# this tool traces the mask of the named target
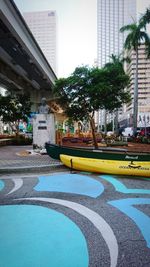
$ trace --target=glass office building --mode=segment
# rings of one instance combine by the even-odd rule
[[[125,25],[132,23],[136,21],[136,0],[97,0],[97,64],[99,68],[103,67],[107,63],[111,61],[110,56],[113,54],[117,56],[123,51],[123,47],[124,43],[127,33],[120,33],[120,28]],[[102,127],[105,123],[106,117],[104,109],[99,111],[95,113],[95,119],[98,129]],[[112,121],[113,114],[107,114],[107,123]]]
[[[118,55],[122,52],[123,48],[124,41],[126,36],[126,33],[120,33],[120,28],[125,25],[129,24],[136,20],[136,0],[97,0],[97,35],[98,41],[97,54],[98,66],[101,67],[105,65],[105,63],[110,62],[110,58],[111,54]]]
[[[38,12],[29,12],[23,13],[23,16],[26,22],[34,36],[43,52],[48,61],[55,73],[57,73],[57,46],[56,48],[57,42],[56,29],[57,25],[56,20],[56,12],[54,11],[42,11]]]

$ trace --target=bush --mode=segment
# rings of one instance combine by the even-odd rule
[[[18,135],[20,136],[16,136],[16,137],[12,139],[12,145],[32,145],[32,139],[24,136],[22,135]]]
[[[135,137],[130,137],[130,140],[128,137],[128,141],[131,142],[137,143],[150,144],[150,137],[144,136],[137,135],[139,136]]]
[[[149,141],[148,137],[142,137],[142,143],[147,144],[149,143]]]

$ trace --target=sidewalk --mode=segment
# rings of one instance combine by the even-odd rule
[[[0,173],[28,172],[28,171],[32,172],[33,171],[51,171],[55,169],[63,168],[63,167],[62,163],[58,160],[53,159],[48,156],[49,155],[32,154],[28,152],[32,151],[32,146],[3,146],[1,147],[0,148]]]
[[[53,159],[48,156],[49,155],[34,154],[28,153],[32,150],[32,146],[0,146],[0,174],[7,173],[17,173],[15,172],[23,173],[34,172],[51,171],[65,169],[67,168],[58,160]],[[129,143],[128,147],[126,147],[128,151],[137,151],[146,152],[150,153],[150,144],[146,145],[147,144],[139,144]]]

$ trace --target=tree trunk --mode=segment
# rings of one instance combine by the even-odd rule
[[[90,118],[90,123],[92,131],[93,139],[95,149],[98,149],[98,144],[96,139],[95,128],[95,123],[93,118]]]
[[[118,124],[118,120],[119,112],[120,111],[116,110],[115,113],[114,123],[115,133],[117,136],[119,133]]]
[[[19,135],[19,121],[16,121],[15,128],[16,126],[16,137],[20,136]]]
[[[133,135],[136,136],[137,130],[137,125],[138,109],[138,49],[137,47],[136,54],[136,67],[135,80],[134,95],[133,111]]]
[[[104,131],[106,135],[107,133],[107,112],[108,111],[104,110]]]

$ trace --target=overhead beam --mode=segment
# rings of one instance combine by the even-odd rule
[[[12,32],[15,37],[28,53],[32,59],[32,56],[36,61],[41,70],[44,72],[49,79],[49,81],[53,84],[57,78],[55,74],[44,55],[42,51],[25,22],[19,11],[16,6],[12,0],[1,0],[0,2],[2,13],[3,11],[3,19],[5,22],[10,31]]]
[[[20,89],[20,90],[28,87],[33,89],[34,91],[35,87],[33,86],[32,85],[31,81],[28,81],[24,79],[20,76],[14,71],[13,70],[9,65],[7,65],[2,61],[0,59],[0,72],[3,76],[3,80],[4,78],[6,82],[8,79],[9,81],[8,83],[12,82],[13,85],[14,83],[14,88],[16,85],[16,89]]]

